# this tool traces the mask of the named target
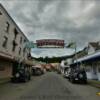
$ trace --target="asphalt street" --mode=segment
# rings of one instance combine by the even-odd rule
[[[82,84],[74,84],[70,83],[67,79],[64,78],[59,74],[53,72],[49,72],[41,76],[37,77],[32,77],[32,80],[31,81],[27,83],[15,84],[9,83],[3,87],[1,87],[0,94],[0,100],[100,100],[100,96],[97,96],[96,93],[99,92],[100,92],[100,89],[93,87],[87,84],[88,85]]]

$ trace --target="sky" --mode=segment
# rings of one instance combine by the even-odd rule
[[[65,43],[70,43],[71,41],[75,41],[77,45],[77,50],[80,50],[87,46],[89,42],[93,42],[98,41],[100,40],[100,0],[0,0],[1,3],[5,8],[18,25],[22,31],[23,31],[30,41],[34,41],[34,42],[39,39],[64,39],[65,41]],[[52,57],[53,56],[60,56],[69,55],[75,52],[74,51],[73,49],[41,49],[35,48],[33,49],[32,50],[32,56],[38,57],[41,56],[45,57],[46,56]]]

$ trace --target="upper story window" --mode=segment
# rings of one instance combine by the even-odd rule
[[[2,15],[2,12],[0,10],[0,15]]]
[[[12,43],[13,44],[12,51],[14,52],[16,48],[17,44],[14,39]]]
[[[26,41],[26,39],[24,39],[24,44]]]
[[[19,49],[19,56],[21,53],[21,46]]]
[[[20,37],[20,45],[22,42],[22,37]]]
[[[31,54],[29,53],[27,53],[27,58],[30,59],[31,58]]]
[[[23,50],[24,53],[26,51],[26,47],[24,47]]]
[[[6,26],[5,30],[8,34],[9,32],[10,25],[9,22],[6,22]]]
[[[16,28],[14,28],[14,38],[15,40],[18,34],[18,32]]]
[[[5,35],[4,38],[2,46],[5,48],[7,47],[7,45],[8,39]]]
[[[23,50],[23,56],[25,56],[26,51],[26,47],[24,47]]]

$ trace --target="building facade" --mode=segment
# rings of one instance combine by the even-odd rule
[[[99,42],[90,42],[88,45],[88,56],[92,56],[89,58],[94,59],[89,61],[91,62],[87,63],[87,61],[85,64],[87,73],[88,79],[91,79],[100,80],[100,57],[97,57],[100,56],[99,54],[100,50],[100,46]],[[97,56],[94,56],[95,55],[97,54]]]
[[[74,62],[70,65],[73,66],[77,66],[77,65],[81,67],[84,67],[86,70],[88,80],[89,79],[100,80],[100,47],[99,42],[90,42],[87,47],[89,48],[85,50],[87,51],[84,52],[85,48],[83,51],[76,53],[77,57],[77,60],[74,59]]]
[[[12,75],[13,69],[14,71],[20,62],[24,62],[24,64],[26,60],[27,62],[30,53],[30,49],[26,47],[26,43],[30,41],[27,38],[20,29],[15,22],[7,12],[4,7],[0,4],[0,78],[4,78],[11,77]]]

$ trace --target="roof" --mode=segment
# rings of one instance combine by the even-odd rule
[[[96,50],[100,49],[100,45],[99,42],[90,42],[89,45],[90,45]]]
[[[3,58],[9,60],[14,60],[13,56],[10,54],[6,53],[2,51],[0,51],[0,58],[2,59]]]
[[[28,65],[33,66],[34,64],[35,63],[31,60],[25,60],[24,63]]]
[[[75,53],[79,54],[83,54],[81,53],[87,54],[87,51],[88,47],[86,47],[81,50]]]
[[[100,59],[100,51],[95,53],[94,54],[85,56],[79,59],[77,59],[77,63],[84,61],[85,61],[98,58],[99,57]],[[76,63],[76,61],[73,62]]]

